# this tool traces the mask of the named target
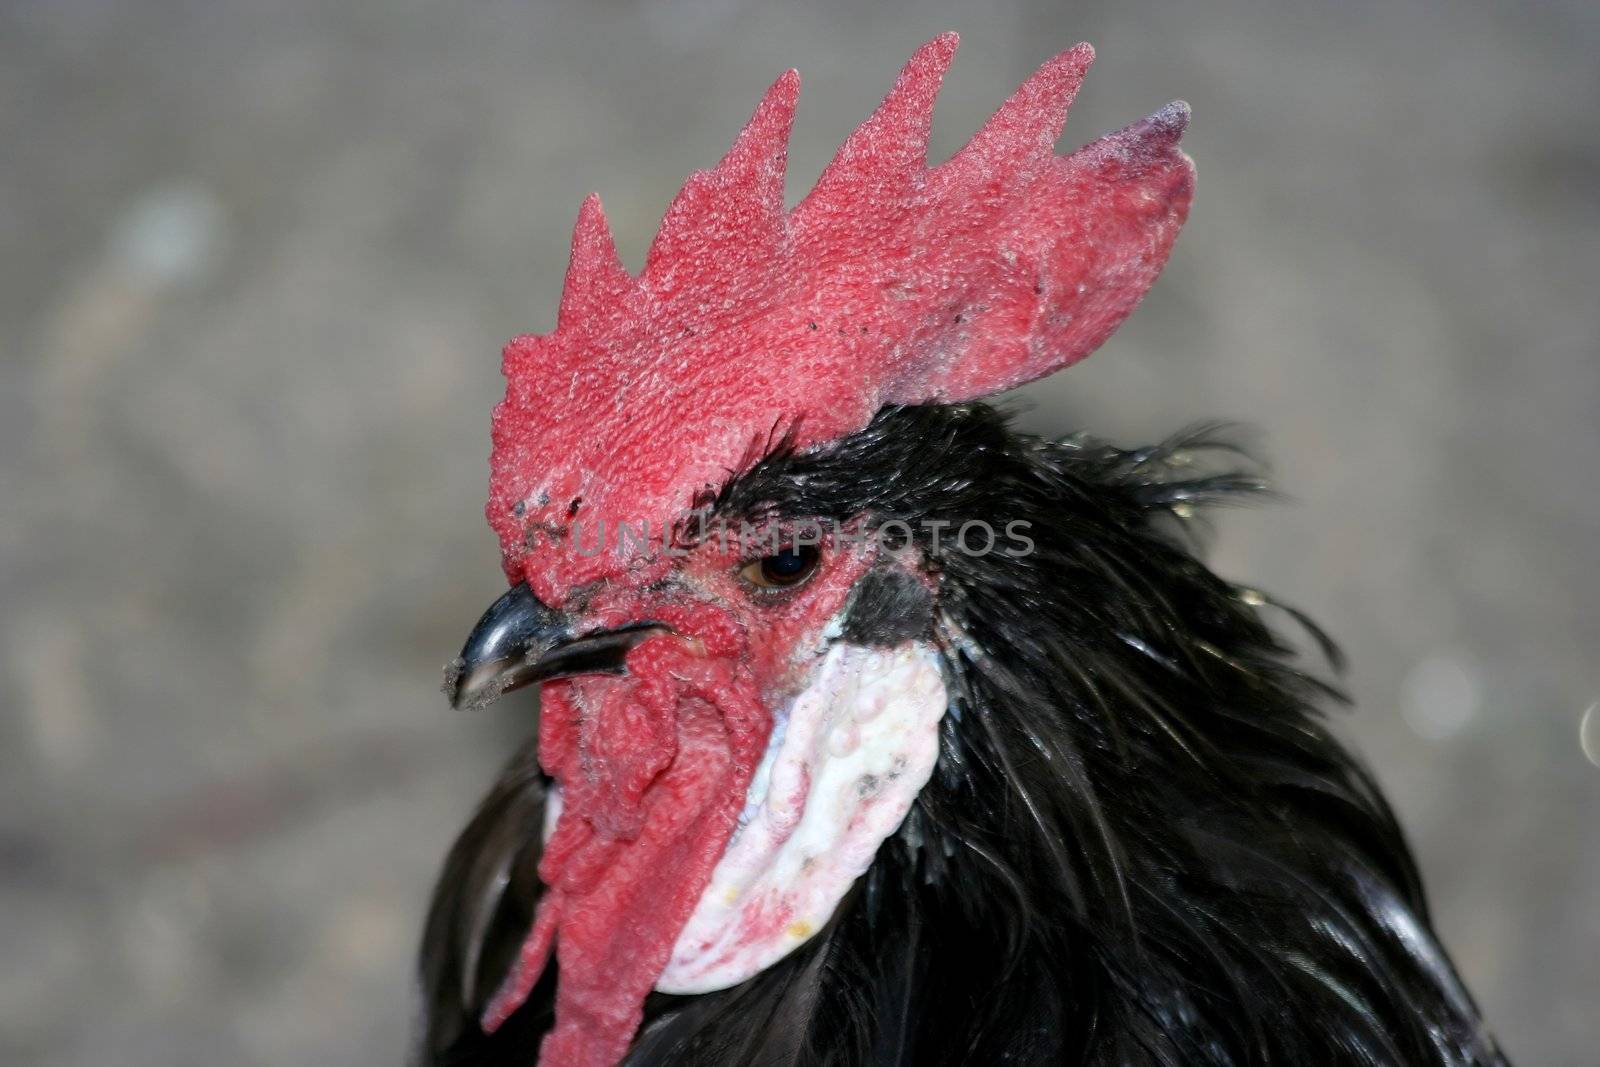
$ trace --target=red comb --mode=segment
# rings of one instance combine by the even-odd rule
[[[1176,147],[1189,115],[1181,101],[1064,157],[1052,149],[1094,51],[1083,43],[1042,65],[953,159],[929,169],[926,149],[934,101],[958,39],[946,33],[916,51],[880,108],[845,141],[808,196],[791,211],[783,204],[786,151],[800,80],[793,70],[776,81],[719,165],[691,176],[669,208],[637,278],[621,265],[597,197],[586,200],[579,214],[556,330],[515,339],[505,348],[506,399],[495,412],[489,518],[500,539],[509,576],[536,578],[551,597],[608,569],[606,560],[529,553],[529,530],[561,530],[574,518],[657,523],[677,518],[700,491],[720,484],[777,431],[803,447],[855,432],[883,405],[962,401],[1017,386],[1079,360],[1105,340],[1152,284],[1187,213],[1193,186],[1192,163]]]

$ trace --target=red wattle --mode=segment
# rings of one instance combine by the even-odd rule
[[[639,1025],[644,1004],[727,844],[770,731],[771,719],[748,678],[726,660],[706,658],[675,637],[647,640],[629,655],[627,676],[552,684],[544,690],[540,742],[541,763],[562,786],[562,811],[539,868],[548,889],[519,962],[483,1017],[485,1030],[493,1030],[521,1005],[545,967],[552,942],[560,970],[556,999],[556,1022],[540,1049],[541,1067],[607,1067],[622,1059]]]

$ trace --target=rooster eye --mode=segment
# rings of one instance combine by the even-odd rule
[[[785,548],[778,552],[747,563],[740,570],[740,576],[755,586],[765,589],[787,588],[798,585],[808,579],[815,570],[820,556],[817,548],[809,545],[803,545]]]

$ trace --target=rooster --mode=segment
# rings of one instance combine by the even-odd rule
[[[621,265],[597,198],[582,205],[555,331],[512,340],[503,357],[508,391],[493,420],[489,516],[511,588],[484,615],[445,680],[456,707],[480,706],[523,685],[541,685],[539,738],[515,757],[447,857],[423,938],[423,1065],[884,1064],[1498,1064],[1504,1062],[1429,925],[1417,872],[1393,817],[1368,774],[1331,734],[1318,708],[1340,695],[1301,668],[1261,615],[1273,600],[1210,573],[1184,529],[1197,507],[1261,489],[1246,463],[1210,430],[1127,451],[1082,435],[1047,441],[1021,433],[983,399],[1076,362],[1105,340],[1154,282],[1190,207],[1194,167],[1177,146],[1189,113],[1181,102],[1063,157],[1052,147],[1094,52],[1082,44],[1043,64],[954,158],[930,168],[925,156],[934,98],[957,42],[946,34],[915,53],[878,110],[847,139],[803,202],[784,208],[785,156],[799,76],[779,77],[721,163],[690,178],[670,207],[638,276]],[[1316,627],[1288,612],[1336,660]]]

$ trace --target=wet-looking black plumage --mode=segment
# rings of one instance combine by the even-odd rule
[[[931,520],[1029,523],[1030,554],[929,554],[937,592],[931,605],[908,588],[864,589],[860,637],[926,632],[929,607],[951,697],[937,770],[906,821],[821,935],[740,987],[690,998],[653,994],[628,1064],[888,1064],[1431,1065],[1504,1062],[1430,929],[1416,870],[1396,823],[1372,781],[1329,731],[1320,709],[1339,694],[1305,671],[1262,618],[1268,598],[1214,576],[1192,553],[1181,519],[1195,507],[1259,489],[1255,477],[1226,468],[1238,458],[1200,433],[1131,452],[1079,437],[1051,443],[1015,432],[991,406],[887,408],[863,431],[811,453],[780,448],[722,490],[715,505],[729,515],[772,510],[796,517],[900,519],[922,538]],[[554,963],[522,1009],[491,1038],[475,1022],[524,936],[534,905],[544,782],[529,750],[517,757],[450,854],[435,897],[422,951],[426,1028],[419,1059],[429,1065],[528,1065],[553,1017]]]

